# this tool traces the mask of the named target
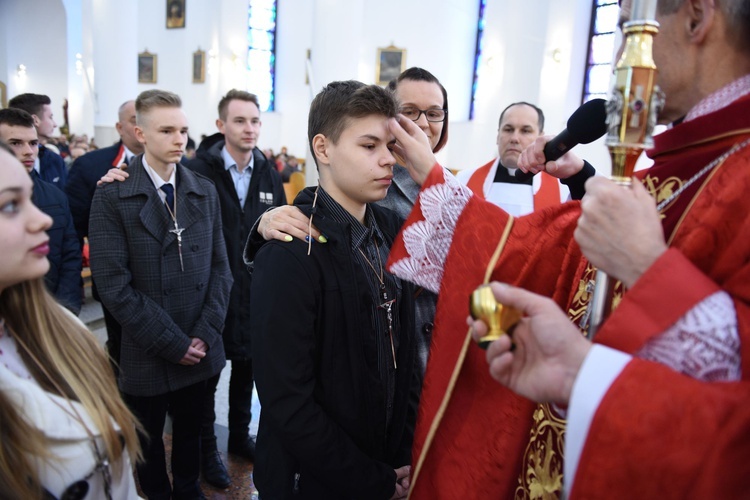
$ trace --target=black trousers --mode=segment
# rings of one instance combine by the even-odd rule
[[[249,427],[252,417],[251,407],[252,403],[253,375],[252,360],[231,360],[231,372],[228,397],[229,407],[228,421],[229,429],[229,440],[236,440],[243,439],[249,434]],[[216,451],[217,447],[214,426],[216,417],[215,412],[215,393],[220,377],[220,373],[208,380],[207,395],[203,412],[201,430],[202,452],[207,453]]]
[[[124,399],[131,410],[140,421],[148,435],[139,437],[144,460],[135,466],[141,488],[148,499],[193,499],[199,497],[201,491],[199,483],[201,412],[197,410],[203,407],[206,397],[207,380],[172,392],[156,396],[136,396],[125,394]],[[165,451],[162,436],[167,410],[172,418],[172,462],[173,488],[170,484],[167,473]]]

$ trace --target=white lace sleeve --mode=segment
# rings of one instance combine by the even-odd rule
[[[471,190],[461,184],[452,174],[444,172],[444,182],[427,187],[419,193],[419,204],[424,219],[405,226],[402,230],[403,239],[408,255],[391,265],[391,272],[400,277],[417,284],[435,293],[439,291],[445,263],[458,219],[472,195]]]
[[[698,380],[709,382],[724,382],[741,380],[741,365],[740,342],[735,308],[731,298],[726,292],[720,291],[709,296],[690,310],[665,332],[649,341],[636,353],[636,357],[661,363]]]

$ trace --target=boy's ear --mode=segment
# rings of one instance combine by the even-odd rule
[[[318,134],[313,137],[312,142],[312,146],[313,152],[319,162],[327,165],[330,164],[328,153],[329,144],[329,140],[322,134]]]
[[[142,127],[138,125],[137,124],[134,128],[134,133],[136,138],[139,143],[145,144],[145,138]]]
[[[217,128],[220,133],[224,134],[224,123],[220,118],[218,119],[217,119],[215,123]]]

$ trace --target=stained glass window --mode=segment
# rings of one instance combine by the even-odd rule
[[[473,81],[471,89],[471,100],[469,117],[470,121],[474,118],[474,114],[479,71],[483,49],[483,38],[485,26],[485,12],[486,0],[479,0],[479,6],[477,31],[473,77]]]
[[[590,37],[585,77],[584,76],[583,102],[596,98],[607,98],[609,90],[616,39],[616,34],[619,15],[618,0],[594,0],[590,32]]]
[[[247,79],[247,90],[257,95],[260,103],[261,111],[273,111],[275,107],[275,44],[277,13],[277,0],[249,0],[248,32]]]

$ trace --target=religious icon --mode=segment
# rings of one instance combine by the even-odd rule
[[[377,85],[386,85],[392,80],[396,79],[405,68],[406,50],[391,46],[378,49],[376,76]]]
[[[193,80],[192,78],[193,83],[205,83],[205,51],[199,50],[193,53],[193,68],[192,66]]]
[[[138,54],[138,83],[157,83],[157,55],[149,53],[147,50]]]
[[[166,25],[167,29],[185,28],[185,0],[167,0]]]

